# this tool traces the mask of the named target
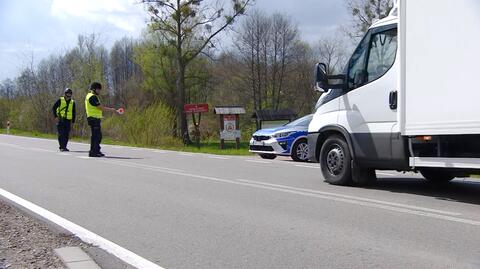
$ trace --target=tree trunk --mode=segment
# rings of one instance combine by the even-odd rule
[[[253,96],[253,108],[255,112],[256,112],[258,108],[257,97],[257,92],[255,76],[255,60],[254,45],[252,42],[251,49],[250,67],[251,77],[251,84]],[[259,128],[259,123],[258,119],[255,121],[256,125],[256,129],[258,130]]]
[[[275,110],[276,108],[278,110],[280,105],[283,87],[284,82],[284,78],[286,71],[286,58],[287,56],[285,52],[286,50],[285,46],[282,51],[282,57],[281,66],[278,89],[277,98],[275,106]]]
[[[186,94],[185,85],[185,79],[186,63],[183,57],[183,51],[182,47],[183,45],[182,34],[183,36],[182,27],[182,15],[180,11],[181,10],[177,10],[176,18],[177,36],[176,44],[177,56],[177,78],[176,82],[177,98],[177,127],[179,127],[179,134],[182,138],[184,144],[187,145],[191,144],[191,142],[188,131],[188,127],[186,115],[184,112],[184,107]],[[181,7],[181,1],[177,0],[177,7]]]
[[[179,132],[185,145],[191,144],[191,142],[188,131],[188,127],[186,115],[184,112],[185,96],[186,96],[185,91],[185,67],[179,58],[178,67],[178,71],[176,85],[178,95],[177,104],[177,127],[180,127]]]

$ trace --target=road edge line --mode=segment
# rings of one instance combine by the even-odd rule
[[[158,269],[164,269],[164,268],[134,253],[129,250],[118,245],[84,228],[60,216],[26,200],[1,188],[0,189],[0,196],[8,201],[37,215],[44,219],[44,220],[54,224],[66,230],[74,235],[84,242],[92,245],[114,256],[126,264],[135,268]]]

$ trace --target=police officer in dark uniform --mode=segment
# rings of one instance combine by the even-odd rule
[[[101,157],[106,156],[99,150],[101,149],[100,144],[102,139],[101,124],[101,120],[103,117],[103,112],[105,111],[116,112],[120,114],[116,109],[108,107],[102,105],[100,99],[99,94],[102,89],[102,85],[98,82],[93,82],[90,86],[90,90],[85,99],[85,105],[88,123],[91,129],[91,144],[89,153],[89,157]]]
[[[73,92],[70,88],[66,88],[64,92],[64,96],[60,97],[57,101],[53,106],[52,111],[55,118],[57,122],[57,127],[59,146],[60,152],[68,151],[67,144],[69,139],[69,135],[71,128],[71,124],[75,123],[76,113],[76,108],[75,103],[72,97]]]

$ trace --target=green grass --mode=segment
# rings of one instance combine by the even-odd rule
[[[186,146],[182,145],[168,146],[150,146],[138,144],[134,144],[123,141],[115,140],[108,137],[104,137],[101,144],[111,145],[128,146],[135,147],[150,148],[168,150],[177,151],[199,153],[204,153],[220,155],[240,155],[244,156],[253,154],[249,153],[248,148],[248,142],[240,142],[240,149],[235,149],[235,142],[225,142],[225,149],[223,150],[220,149],[220,141],[205,141],[201,142],[200,148],[195,145],[190,145]],[[10,130],[10,135],[41,138],[48,139],[57,139],[57,134],[48,134],[36,132],[31,132],[13,129]],[[71,141],[89,143],[89,139],[81,137],[74,137],[69,140]],[[1,129],[0,134],[6,134],[6,129]]]

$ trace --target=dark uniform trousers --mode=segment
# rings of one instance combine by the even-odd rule
[[[101,120],[96,118],[90,117],[86,119],[88,120],[88,123],[89,127],[90,125],[91,131],[91,143],[90,152],[91,154],[95,154],[100,153],[100,148],[101,150],[100,144],[102,139],[101,126]]]
[[[59,147],[61,149],[65,149],[67,148],[67,144],[69,139],[69,135],[71,127],[71,120],[66,119],[62,119],[60,118],[58,123],[57,124],[58,137]]]

